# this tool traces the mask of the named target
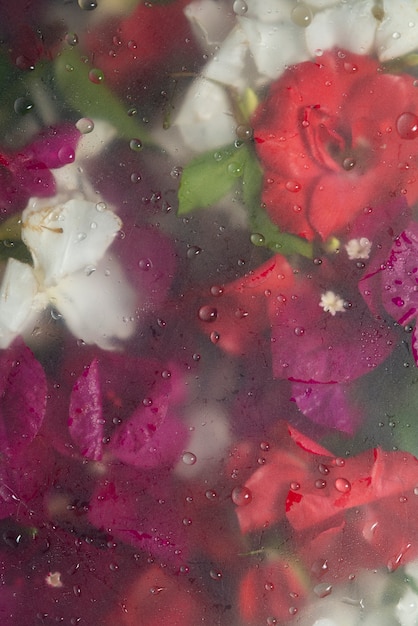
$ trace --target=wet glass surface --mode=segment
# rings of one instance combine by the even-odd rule
[[[416,318],[418,310],[418,133],[417,4],[412,0],[190,0],[0,1],[0,614],[3,625],[176,626],[412,626],[418,621],[418,384]]]

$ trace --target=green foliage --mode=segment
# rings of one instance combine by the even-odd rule
[[[106,86],[106,77],[101,75],[100,69],[92,68],[82,56],[81,58],[75,49],[63,50],[55,62],[55,76],[57,84],[65,100],[75,110],[83,116],[109,121],[117,130],[120,136],[127,139],[131,139],[135,137],[140,137],[143,144],[147,143],[147,135],[142,127],[135,118],[130,116],[119,100]]]

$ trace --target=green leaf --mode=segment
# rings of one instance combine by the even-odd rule
[[[237,148],[233,146],[205,153],[192,160],[183,170],[178,194],[179,202],[178,215],[184,215],[196,209],[208,207],[215,204],[236,186],[239,179],[243,177],[246,162],[248,158],[248,148],[243,145]]]
[[[55,75],[58,86],[67,103],[75,110],[83,116],[107,120],[118,130],[120,136],[127,139],[139,137],[143,144],[148,142],[147,133],[134,117],[130,117],[127,111],[116,96],[106,87],[106,77],[101,75],[100,70],[93,68],[79,55],[75,49],[69,49],[61,52],[55,62]]]

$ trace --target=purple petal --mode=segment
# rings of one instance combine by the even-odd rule
[[[148,407],[141,407],[137,409],[131,418],[120,426],[114,434],[109,448],[114,456],[125,463],[135,467],[152,468],[164,465],[170,465],[177,460],[185,444],[187,433],[186,427],[172,415],[168,416],[168,398],[161,398],[158,403]]]
[[[357,407],[350,401],[349,392],[349,386],[342,384],[318,384],[292,383],[293,399],[303,414],[315,423],[344,432],[350,435],[354,433],[361,420],[361,414]]]
[[[46,407],[47,386],[45,372],[28,347],[16,342],[11,348],[2,352],[0,356],[0,452],[10,457],[18,454],[32,442],[39,430],[44,418]]]
[[[74,125],[67,124],[57,127],[50,127],[41,132],[32,144],[24,150],[25,158],[38,163],[49,169],[59,168],[74,161],[77,143],[80,137],[80,133]]]
[[[301,276],[292,292],[270,301],[270,318],[272,326],[272,355],[274,377],[302,382],[329,383],[350,381],[366,373],[381,363],[393,350],[393,329],[378,317],[370,314],[358,292],[355,277],[343,274],[345,281],[336,283],[333,268],[324,261],[317,273],[306,277]],[[334,316],[320,308],[321,295],[328,290],[333,291],[349,304],[346,310],[337,312]]]
[[[387,258],[380,258],[376,260],[366,277],[362,280],[362,287],[365,298],[372,310],[378,310],[381,305],[400,324],[404,325],[409,323],[417,316],[418,308],[418,224],[410,223],[408,229],[395,240]]]
[[[101,390],[100,385],[98,360],[94,359],[90,365],[77,380],[74,386],[71,394],[69,412],[69,429],[71,436],[80,449],[82,455],[93,460],[99,460],[102,458],[103,438],[103,426],[104,422],[103,418]]]

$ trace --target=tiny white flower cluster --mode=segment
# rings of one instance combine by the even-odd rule
[[[367,259],[369,258],[372,246],[372,242],[364,236],[360,238],[354,238],[348,241],[348,242],[345,246],[348,256],[350,260],[363,259]]]
[[[339,296],[330,290],[322,294],[319,305],[325,312],[329,312],[333,316],[335,316],[337,312],[346,312],[345,304],[344,300]]]

